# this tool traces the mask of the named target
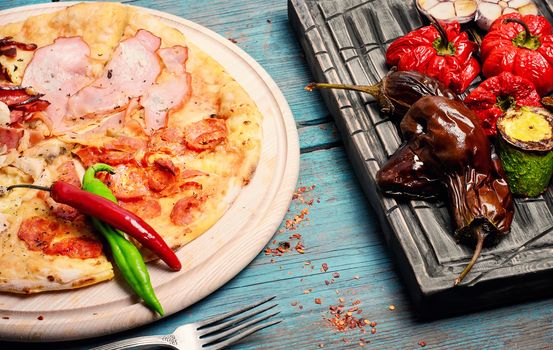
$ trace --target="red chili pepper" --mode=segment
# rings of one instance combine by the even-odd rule
[[[458,22],[453,22],[449,24],[435,22],[430,26],[426,26],[411,32],[393,42],[386,52],[387,65],[396,66],[399,71],[418,71],[441,81],[457,93],[463,93],[480,72],[480,64],[473,56],[478,49],[478,45],[468,39],[467,33],[460,31],[460,26]]]
[[[496,124],[499,117],[505,113],[508,109],[513,107],[534,106],[541,107],[540,97],[531,81],[523,77],[517,76],[509,72],[504,72],[496,76],[487,79],[467,95],[464,101],[467,106],[482,120],[485,131],[488,136],[495,136],[497,132]]]
[[[489,32],[483,39],[481,47],[481,56],[483,64],[483,74],[487,77],[495,76],[504,71],[526,78],[532,82],[541,96],[553,91],[553,30],[551,25],[543,16],[529,15],[522,16],[518,13],[511,13],[498,18],[492,25]]]
[[[94,217],[128,234],[134,238],[144,246],[160,257],[169,267],[175,270],[180,270],[182,266],[178,258],[175,254],[158,233],[147,223],[142,219],[133,213],[106,199],[98,195],[82,190],[77,187],[62,181],[56,181],[50,188],[46,187],[31,185],[14,185],[7,188],[9,190],[19,187],[23,187],[49,191],[53,200],[59,203],[66,204],[75,208],[84,214]]]

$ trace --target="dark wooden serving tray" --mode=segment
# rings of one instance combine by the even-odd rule
[[[421,317],[433,317],[469,311],[475,308],[490,307],[519,300],[553,295],[553,192],[553,185],[542,197],[531,199],[517,199],[515,203],[516,211],[511,233],[497,245],[484,251],[478,262],[461,286],[453,287],[453,281],[470,259],[473,249],[457,244],[452,237],[453,230],[448,210],[444,203],[418,200],[402,200],[382,195],[375,184],[375,174],[401,143],[396,127],[381,113],[373,98],[365,94],[340,90],[322,91],[323,97],[342,135],[347,152],[366,195],[378,215],[388,242],[397,257],[399,266]],[[396,38],[424,24],[412,0],[289,0],[289,19],[296,32],[316,80],[336,83],[375,84],[388,72],[384,55],[387,47]],[[553,23],[553,0],[538,1],[542,13]]]

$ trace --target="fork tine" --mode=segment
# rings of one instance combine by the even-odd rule
[[[204,346],[204,350],[219,350],[236,342],[254,333],[263,329],[277,324],[282,322],[282,319],[278,319],[276,320],[260,324],[245,331],[241,333],[237,334],[230,338],[225,340],[222,342],[211,345]]]
[[[280,313],[281,312],[277,312],[272,314],[263,316],[246,322],[229,329],[221,333],[215,334],[209,337],[201,339],[205,341],[204,346],[215,343],[220,340],[237,332],[252,325],[254,325],[266,320]]]
[[[257,310],[257,309],[244,315],[242,315],[238,318],[232,319],[222,323],[211,326],[205,327],[202,329],[197,331],[201,338],[208,336],[213,333],[217,331],[222,330],[227,327],[249,319],[257,315],[273,308],[279,304],[274,304],[267,307]]]
[[[203,321],[197,322],[198,328],[199,329],[207,326],[211,324],[236,315],[252,309],[258,306],[268,302],[274,299],[277,296],[271,296],[260,301],[242,308],[241,309],[232,311],[221,315],[218,315],[212,318]]]

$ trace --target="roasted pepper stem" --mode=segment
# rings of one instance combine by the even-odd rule
[[[516,18],[508,18],[503,21],[506,23],[517,23],[524,27],[524,31],[520,33],[513,39],[513,43],[515,46],[525,48],[534,51],[541,47],[541,42],[537,36],[533,36],[527,24],[523,20]]]
[[[465,268],[461,273],[456,279],[453,286],[456,286],[462,282],[462,281],[471,270],[481,254],[486,235],[483,231],[482,227],[478,227],[476,232],[477,238],[477,243],[472,258]]]
[[[435,27],[439,34],[439,38],[438,38],[433,42],[433,46],[436,50],[438,55],[443,56],[454,56],[456,50],[454,45],[448,40],[446,31],[439,23],[435,18],[431,17],[431,24]]]

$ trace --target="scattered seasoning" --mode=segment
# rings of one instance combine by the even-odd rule
[[[298,302],[297,301],[293,301],[292,303],[291,301],[291,306],[295,306],[294,307],[298,305]]]
[[[326,272],[328,269],[328,265],[327,263],[323,263],[321,269],[322,272]]]
[[[267,19],[267,21],[266,19],[267,23],[270,23],[268,24],[272,23],[271,19]]]
[[[112,78],[112,71],[113,73],[112,69],[109,69],[107,73],[107,78],[110,79]]]
[[[314,300],[316,304],[320,304],[318,305],[322,304],[322,302],[320,298],[315,298]]]
[[[10,318],[7,316],[3,316],[2,319],[8,320]]]
[[[307,289],[303,291],[303,294],[307,294],[311,293],[312,289],[310,288],[311,289]]]
[[[388,307],[390,311],[394,311],[395,309],[395,305],[391,305]]]
[[[229,41],[236,44],[237,43],[239,42],[235,39],[233,38],[228,38]]]
[[[277,247],[266,247],[265,251],[265,255],[281,256],[286,252],[291,251],[290,247],[292,247],[292,241],[298,240],[293,245],[293,249],[300,254],[305,254],[305,247],[300,233],[288,231],[296,231],[300,226],[303,221],[308,221],[309,208],[303,207],[298,214],[291,214],[292,217],[284,221],[284,228],[278,229],[278,234],[291,233],[288,238],[288,241],[281,241]],[[313,201],[312,199],[307,199],[304,195],[305,193],[310,191],[315,188],[315,184],[308,187],[304,186],[298,188],[293,195],[293,200],[295,205],[302,204],[312,205]],[[277,245],[277,240],[273,239],[272,246]],[[287,212],[291,213],[292,207]]]
[[[330,316],[326,318],[334,329],[338,331],[345,332],[355,329],[357,329],[365,334],[367,330],[366,327],[372,326],[371,333],[375,334],[376,330],[372,324],[377,324],[370,321],[364,317],[359,317],[356,315],[361,315],[363,311],[357,306],[361,303],[359,300],[355,300],[350,307],[346,309],[344,302],[344,298],[340,297],[338,305],[330,305],[328,311],[329,309]],[[367,340],[361,338],[358,342],[367,343]]]
[[[335,278],[339,278],[340,276],[341,275],[337,272],[335,272],[331,275]]]
[[[421,341],[418,342],[418,345],[421,347],[425,347],[427,345],[426,342],[421,340]]]
[[[359,280],[360,278],[357,274],[356,276],[355,274],[354,279]]]
[[[37,317],[37,321],[38,320],[42,321],[44,318],[42,315],[40,315]]]

